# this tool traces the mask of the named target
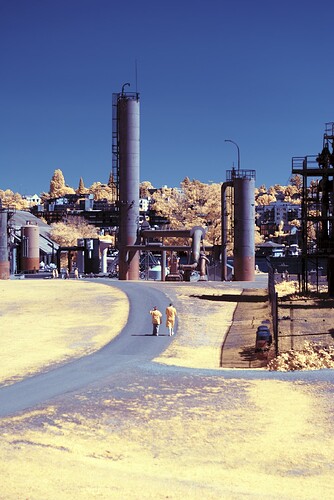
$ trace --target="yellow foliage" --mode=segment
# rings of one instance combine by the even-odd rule
[[[173,188],[162,188],[156,191],[152,197],[153,201],[153,208],[157,213],[169,219],[171,227],[175,229],[185,228],[189,229],[195,226],[201,226],[207,228],[207,232],[205,242],[209,244],[217,244],[220,239],[221,227],[220,184],[207,185],[197,180],[190,181],[187,177],[181,184],[181,189]]]
[[[286,371],[307,370],[334,369],[334,346],[320,343],[310,342],[305,342],[303,350],[291,350],[282,353],[268,363],[268,370],[273,371]]]
[[[19,193],[15,193],[9,189],[5,190],[0,190],[0,199],[4,207],[13,207],[17,210],[27,210],[28,208],[28,202],[24,199],[22,197]]]
[[[116,201],[116,190],[114,185],[114,187],[110,187],[110,186],[106,184],[102,184],[101,182],[96,182],[92,184],[88,190],[89,193],[94,195],[94,199],[97,200],[101,200],[105,199],[110,202],[112,202]]]
[[[50,234],[52,239],[61,246],[72,246],[77,245],[77,240],[83,238],[98,238],[98,229],[95,227],[79,220],[69,223],[65,223],[61,222],[52,224],[51,227],[51,232]]]
[[[56,198],[64,196],[68,194],[75,194],[75,193],[74,189],[66,185],[65,182],[64,176],[61,170],[60,169],[56,169],[50,182],[50,197],[52,198]]]
[[[140,183],[140,190],[139,197],[142,198],[150,198],[151,195],[150,194],[149,189],[153,189],[154,188],[150,181],[144,181]]]

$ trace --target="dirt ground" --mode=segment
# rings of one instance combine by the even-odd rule
[[[119,379],[116,388],[107,385],[103,390],[95,391],[93,387],[42,408],[0,420],[1,485],[0,498],[5,500],[102,499],[252,499],[331,500],[334,496],[333,462],[334,440],[332,384],[328,382],[269,379],[258,380],[246,377],[221,376],[225,371],[210,372],[219,368],[222,339],[231,324],[236,303],[195,300],[193,294],[222,292],[222,284],[180,285],[169,283],[165,292],[175,301],[179,314],[179,331],[169,348],[155,362],[164,368],[152,385],[152,373],[148,372],[139,380],[130,380],[125,372]],[[1,333],[0,376],[1,383],[10,383],[37,370],[99,348],[120,331],[127,320],[128,304],[125,296],[115,288],[79,281],[33,281],[1,281],[0,329]],[[112,323],[100,311],[106,305],[120,316]],[[209,370],[200,374],[174,370],[174,366],[195,367]],[[80,302],[73,299],[79,292]],[[78,323],[86,327],[77,329]],[[232,291],[237,295],[241,289]]]
[[[315,297],[302,298],[294,297],[288,298],[284,297],[279,300],[278,307],[279,326],[278,330],[279,344],[279,350],[282,352],[291,349],[302,349],[304,341],[326,343],[324,344],[334,345],[334,316],[333,312],[334,308],[334,299],[322,293],[323,297]]]

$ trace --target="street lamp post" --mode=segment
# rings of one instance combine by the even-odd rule
[[[238,156],[238,173],[240,170],[240,150],[238,144],[232,140],[228,139],[225,139],[225,142],[230,142],[234,144],[237,148]]]

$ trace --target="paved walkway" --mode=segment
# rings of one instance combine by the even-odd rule
[[[0,387],[0,418],[43,404],[69,393],[76,393],[91,384],[98,383],[104,384],[105,380],[109,377],[114,381],[124,369],[130,373],[133,368],[133,378],[138,377],[138,367],[155,358],[166,348],[173,339],[167,335],[157,338],[151,335],[152,331],[151,316],[147,313],[154,303],[160,310],[164,310],[168,304],[168,299],[162,291],[147,287],[144,294],[141,286],[132,282],[117,282],[117,287],[127,293],[130,303],[130,311],[128,321],[121,333],[112,341],[100,350],[89,355],[78,358],[24,379],[14,384]],[[112,286],[116,285],[111,281],[105,281],[106,286]]]

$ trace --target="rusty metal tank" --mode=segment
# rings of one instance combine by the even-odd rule
[[[27,224],[21,228],[21,270],[27,272],[38,272],[39,268],[40,257],[39,252],[39,229],[38,225],[34,224]]]

